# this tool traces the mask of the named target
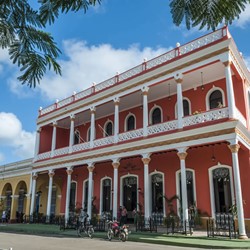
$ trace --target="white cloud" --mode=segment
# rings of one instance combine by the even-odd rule
[[[238,27],[244,28],[250,21],[250,4],[247,4],[246,7],[245,11],[241,13],[239,19],[235,20],[234,24]]]
[[[4,69],[4,65],[11,65],[11,60],[10,62],[9,55],[7,49],[1,49],[0,47],[0,74]]]
[[[9,147],[13,154],[22,158],[26,158],[33,157],[34,153],[35,137],[35,133],[31,133],[23,130],[22,125],[19,119],[12,113],[10,113],[0,112],[0,146]],[[0,152],[0,160],[4,157],[3,153]]]
[[[63,74],[62,77],[54,74],[47,74],[45,78],[42,81],[39,87],[43,95],[53,101],[62,99],[71,95],[74,91],[79,92],[91,86],[93,82],[98,83],[114,76],[118,72],[123,72],[143,62],[144,57],[145,58],[151,59],[171,49],[172,48],[161,48],[153,49],[148,47],[141,50],[138,45],[133,45],[126,49],[117,49],[108,44],[103,44],[95,46],[90,46],[84,41],[69,40],[64,41],[63,48],[64,54],[67,58],[67,60],[61,60],[60,62]]]

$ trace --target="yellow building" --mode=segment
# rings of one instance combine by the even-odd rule
[[[31,190],[30,186],[32,179],[32,166],[33,158],[28,159],[21,161],[12,163],[0,166],[0,214],[2,219],[2,214],[4,210],[7,215],[7,219],[13,222],[17,220],[22,218],[24,214],[29,216],[30,204],[30,198]]]

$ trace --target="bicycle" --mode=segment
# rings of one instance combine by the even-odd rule
[[[84,237],[86,234],[89,238],[93,238],[94,230],[93,226],[91,225],[84,225],[83,221],[82,223],[81,221],[78,225],[77,229],[77,233],[79,237]]]

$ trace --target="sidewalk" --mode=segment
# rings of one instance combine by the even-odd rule
[[[132,231],[129,237],[129,241],[138,242],[142,242],[154,244],[159,244],[177,246],[196,248],[219,249],[250,249],[250,240],[243,240],[224,238],[208,238],[205,231],[195,231],[192,236],[176,235],[167,235],[162,232],[155,233],[145,232],[135,232],[132,226],[128,229]],[[0,232],[13,233],[29,234],[36,235],[41,235],[55,237],[77,237],[76,231],[72,229],[63,231],[59,231],[59,226],[54,225],[32,224],[0,224]],[[106,232],[95,232],[94,238],[100,238],[107,239]]]

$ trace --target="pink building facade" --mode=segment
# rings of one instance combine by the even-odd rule
[[[249,190],[250,162],[250,79],[249,72],[227,28],[223,28],[183,45],[177,44],[176,48],[142,64],[82,91],[39,111],[35,153],[32,171],[32,180],[30,214],[43,211],[48,217],[53,213],[65,215],[66,220],[74,209],[84,206],[92,217],[94,204],[96,214],[100,216],[105,213],[110,213],[117,218],[119,207],[125,205],[130,216],[134,209],[141,209],[146,219],[155,214],[160,214],[166,218],[170,212],[181,215],[184,220],[188,219],[190,207],[194,207],[199,210],[203,221],[220,213],[228,213],[236,206],[240,238],[246,237],[245,227],[250,224],[250,194]],[[177,195],[180,199],[174,200],[171,209],[166,201]],[[42,193],[39,200],[35,194]]]

